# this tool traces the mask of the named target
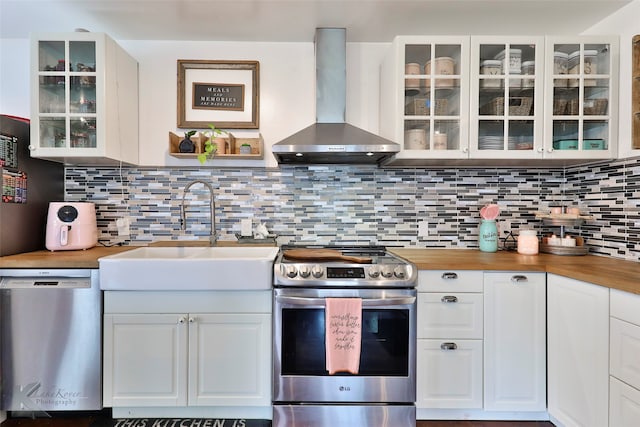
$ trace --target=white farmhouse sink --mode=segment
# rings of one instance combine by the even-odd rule
[[[278,252],[278,247],[144,247],[100,258],[100,288],[104,290],[247,290],[270,289],[272,285],[273,262]]]

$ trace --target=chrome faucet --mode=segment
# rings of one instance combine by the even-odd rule
[[[181,229],[186,232],[186,218],[185,201],[185,197],[191,186],[195,184],[200,183],[207,187],[209,191],[210,195],[210,212],[211,226],[209,239],[211,247],[215,245],[217,241],[216,225],[215,208],[214,191],[212,186],[208,183],[204,181],[200,180],[194,180],[185,186],[183,193],[181,207]]]

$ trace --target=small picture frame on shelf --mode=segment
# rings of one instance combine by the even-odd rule
[[[177,127],[182,128],[207,128],[212,122],[217,128],[226,129],[259,129],[259,61],[193,60],[178,60]]]

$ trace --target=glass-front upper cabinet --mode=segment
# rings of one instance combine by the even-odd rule
[[[83,164],[100,164],[109,160],[135,164],[138,159],[138,97],[137,62],[105,34],[79,32],[75,33],[36,35],[32,40],[32,99],[31,152],[32,156],[70,163]]]
[[[542,157],[543,115],[544,37],[472,37],[471,42],[470,157],[484,159],[537,159]]]
[[[383,61],[381,68],[380,134],[401,144],[401,151],[390,161],[394,165],[411,165],[413,159],[423,166],[427,159],[468,158],[468,55],[469,37],[439,37],[399,36],[394,39],[390,52]]]
[[[609,39],[601,36],[575,37],[573,38],[559,37],[546,39],[546,73],[548,77],[545,86],[545,95],[547,124],[545,132],[545,157],[563,159],[603,159],[617,157],[617,144],[618,64],[619,58],[617,38]]]

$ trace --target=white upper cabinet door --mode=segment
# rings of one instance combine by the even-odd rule
[[[138,63],[113,40],[104,33],[76,32],[71,33],[37,34],[32,36],[31,47],[31,97],[32,103],[30,151],[32,156],[71,164],[88,165],[116,165],[120,163],[138,164]]]
[[[400,144],[402,149],[391,161],[391,165],[411,165],[413,160],[422,165],[429,159],[459,159],[468,157],[468,108],[469,86],[469,37],[465,36],[397,36],[383,61],[381,70],[380,134]]]
[[[618,137],[618,114],[619,44],[618,37],[588,36],[578,37],[547,37],[546,42],[545,120],[544,157],[551,159],[608,159],[617,157]]]
[[[544,37],[503,36],[493,37],[471,37],[471,44],[470,157],[478,159],[542,159],[543,113]]]

